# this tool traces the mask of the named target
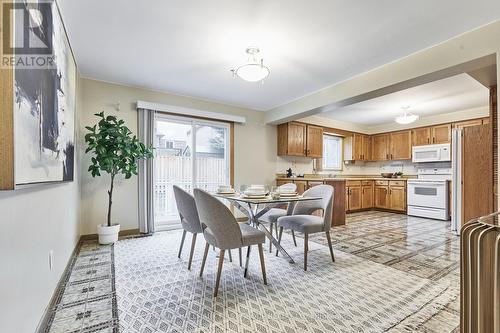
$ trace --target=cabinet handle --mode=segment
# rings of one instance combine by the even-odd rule
[[[391,152],[390,156],[391,154],[391,161],[393,158],[393,154]]]
[[[386,159],[388,160],[389,159],[389,155],[387,153],[386,155]]]
[[[433,137],[433,143],[435,143],[435,137]]]
[[[427,143],[430,143],[430,138],[427,138]]]

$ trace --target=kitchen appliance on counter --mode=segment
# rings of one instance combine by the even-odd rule
[[[449,188],[453,173],[451,168],[422,168],[417,171],[418,179],[409,179],[407,182],[407,214],[409,215],[444,220],[450,219],[449,208]]]
[[[449,143],[444,144],[436,144],[420,146],[414,146],[412,149],[412,162],[416,163],[435,162],[451,161],[451,147]]]

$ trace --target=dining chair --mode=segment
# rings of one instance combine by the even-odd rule
[[[194,196],[206,244],[200,271],[200,278],[203,274],[204,268],[208,252],[210,245],[220,249],[214,294],[214,298],[217,296],[225,251],[238,248],[247,247],[246,263],[245,264],[244,277],[247,276],[251,246],[258,245],[261,268],[264,284],[267,285],[267,281],[265,267],[262,244],[265,242],[265,233],[245,223],[238,223],[235,217],[229,209],[229,208],[216,198],[201,189],[194,189]]]
[[[189,231],[192,235],[191,249],[190,251],[188,265],[188,270],[192,269],[191,268],[192,260],[196,242],[197,234],[202,233],[203,231],[200,222],[198,213],[196,207],[195,199],[192,195],[181,188],[179,186],[173,185],[173,190],[176,203],[180,218],[181,223],[183,230],[180,247],[178,254],[178,258],[180,258],[186,234]]]
[[[274,227],[276,233],[276,237],[278,236],[278,232],[277,219],[282,216],[291,215],[293,209],[292,205],[288,205],[287,209],[279,208],[272,208],[258,219],[260,222],[269,223],[270,227],[270,232],[272,236]],[[278,187],[279,190],[286,189],[292,191],[296,191],[297,187],[296,183],[287,183]],[[295,246],[297,246],[295,235],[293,230],[292,235]],[[269,252],[273,251],[272,250],[272,242],[269,242]]]
[[[330,185],[318,185],[309,189],[303,193],[303,197],[320,197],[322,200],[315,200],[298,202],[293,211],[293,215],[279,217],[277,221],[279,228],[278,242],[280,243],[282,237],[283,229],[288,229],[294,231],[300,232],[304,234],[304,270],[307,271],[308,236],[315,233],[325,232],[331,256],[333,262],[335,261],[330,234],[329,232],[331,227],[333,187]],[[317,210],[322,210],[322,216],[310,215]]]

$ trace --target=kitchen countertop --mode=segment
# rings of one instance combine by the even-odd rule
[[[413,179],[417,177],[392,178],[385,178],[378,176],[361,176],[359,177],[289,177],[291,178],[283,177],[276,177],[276,180],[305,181],[350,181],[371,180],[381,180],[406,181],[409,179]]]

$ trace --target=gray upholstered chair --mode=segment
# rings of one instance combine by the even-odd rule
[[[278,218],[277,223],[280,229],[278,241],[281,242],[282,233],[284,229],[300,232],[304,234],[304,270],[307,271],[308,236],[314,233],[325,232],[326,234],[331,256],[333,263],[335,260],[329,231],[331,225],[333,193],[333,187],[330,185],[317,185],[304,192],[303,196],[321,197],[321,200],[304,201],[297,203],[291,216],[283,216]],[[310,215],[317,210],[323,210],[322,216]]]
[[[252,245],[258,245],[261,268],[264,284],[267,284],[262,244],[265,242],[265,233],[245,223],[238,223],[231,211],[220,201],[208,193],[200,189],[194,189],[194,195],[206,245],[200,271],[200,277],[202,276],[209,248],[211,245],[220,249],[214,296],[217,296],[220,279],[224,258],[225,250],[248,247],[244,275],[246,278],[248,269],[250,250]]]
[[[192,260],[196,242],[197,234],[203,232],[200,222],[198,214],[196,207],[195,200],[193,196],[178,186],[174,185],[173,190],[177,207],[180,217],[181,224],[183,229],[183,233],[179,250],[178,254],[178,258],[180,258],[186,234],[188,232],[192,233],[192,240],[190,254],[189,253],[188,270],[192,269],[191,268]]]
[[[276,232],[276,236],[278,236],[278,227],[276,222],[279,217],[284,216],[291,215],[293,208],[290,204],[287,209],[279,208],[272,208],[258,219],[260,222],[269,223],[271,236],[273,233],[273,227]],[[293,183],[287,183],[280,186],[279,185],[279,189],[284,189],[284,188],[288,189],[292,191],[296,191],[297,185]],[[295,235],[292,229],[292,235],[295,246],[297,246]],[[273,243],[269,242],[269,252],[273,251],[272,250],[272,244]]]

